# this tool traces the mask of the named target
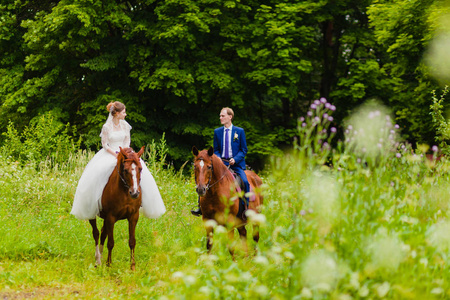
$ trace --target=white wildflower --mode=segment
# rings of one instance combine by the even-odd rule
[[[307,287],[314,289],[318,289],[322,291],[329,291],[336,285],[338,277],[338,266],[336,262],[332,256],[324,251],[319,251],[319,252],[311,254],[307,257],[303,264],[301,274],[302,280]]]
[[[204,225],[207,229],[208,227],[215,228],[217,226],[217,222],[215,220],[209,219],[211,220],[206,220],[208,221],[204,222]]]
[[[446,251],[450,249],[450,221],[442,222],[444,221],[442,221],[431,226],[429,230],[427,232],[428,242],[436,248],[437,250],[442,251]]]

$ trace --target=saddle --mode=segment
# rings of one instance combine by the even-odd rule
[[[246,217],[245,212],[248,208],[249,203],[246,200],[245,196],[239,197],[240,201],[239,202],[239,210],[237,216],[239,218],[240,218],[245,221]],[[239,175],[234,170],[230,169],[229,169],[235,180],[235,184],[237,192],[245,191],[245,186],[243,181]]]

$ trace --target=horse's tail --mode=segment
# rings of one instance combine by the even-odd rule
[[[254,171],[248,170],[248,174],[247,175],[248,179],[250,177],[254,188],[258,188],[262,185],[262,181],[261,179]],[[263,204],[263,196],[259,191],[258,193],[260,201],[260,205]],[[250,176],[248,176],[249,174]]]

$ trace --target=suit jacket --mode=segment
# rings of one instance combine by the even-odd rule
[[[245,157],[248,151],[246,141],[245,133],[243,129],[239,127],[233,125],[231,135],[231,145],[233,157],[235,161],[235,165],[232,167],[239,167],[244,170],[246,169]],[[224,128],[223,126],[214,130],[214,152],[218,157],[222,158],[223,146]]]

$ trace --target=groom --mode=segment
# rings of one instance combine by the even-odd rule
[[[238,174],[241,178],[245,187],[245,193],[249,193],[249,184],[246,175],[244,171],[246,167],[245,158],[247,151],[247,147],[244,129],[236,126],[233,126],[232,121],[234,117],[234,113],[231,108],[225,107],[220,111],[220,121],[223,126],[214,130],[214,139],[213,143],[214,149],[214,154],[221,158],[228,160],[223,162]],[[202,214],[199,206],[196,210],[191,210],[191,213],[196,216],[200,216]],[[248,205],[248,198],[245,197],[247,202]]]

